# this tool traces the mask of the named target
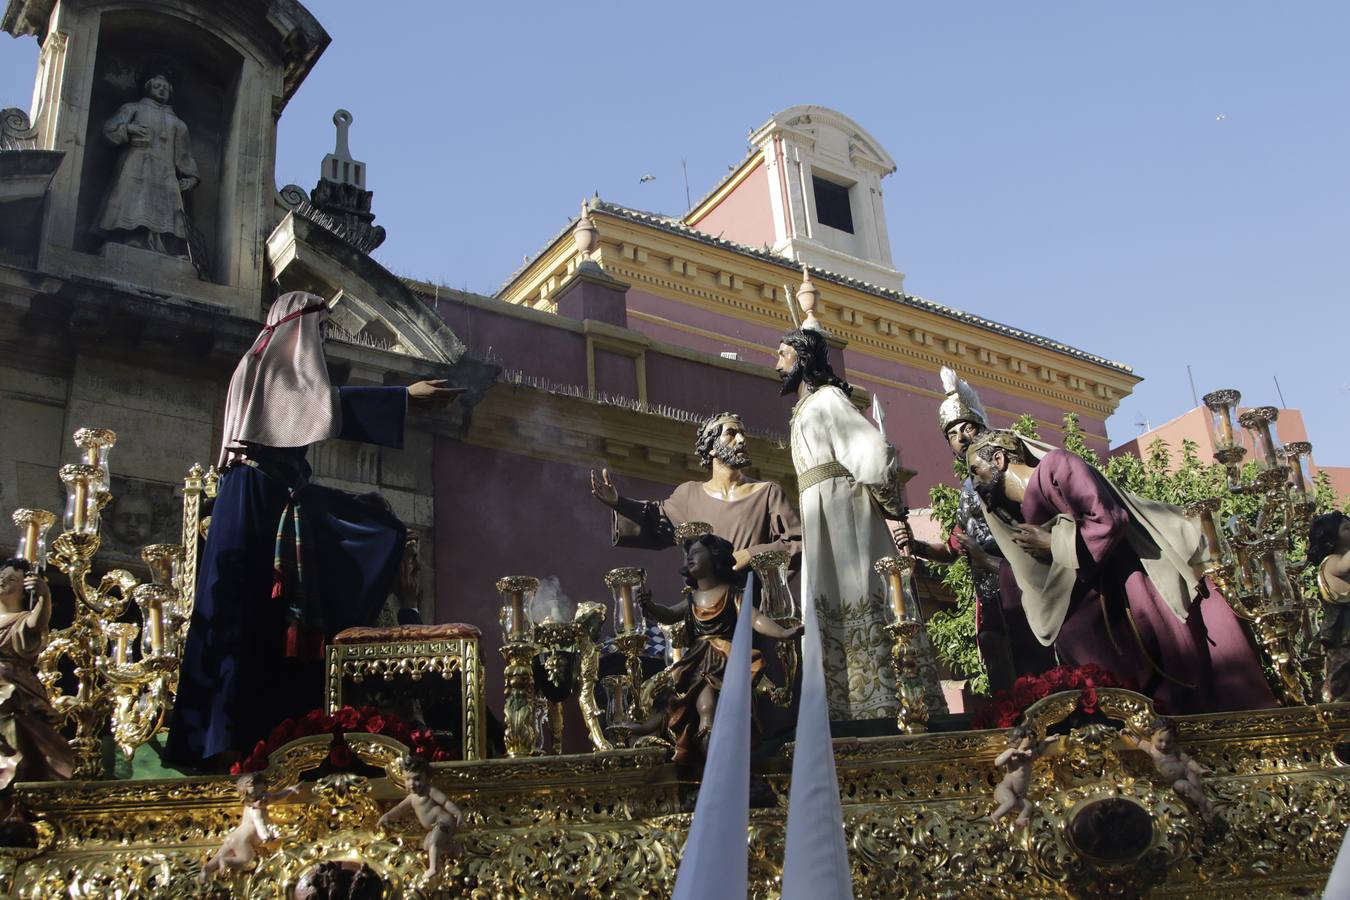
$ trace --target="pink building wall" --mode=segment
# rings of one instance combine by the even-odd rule
[[[699,220],[687,223],[705,233],[755,248],[773,245],[777,239],[773,219],[767,170],[761,158],[754,170],[716,206]]]
[[[1212,459],[1215,445],[1210,430],[1210,414],[1208,409],[1202,406],[1194,408],[1174,419],[1114,448],[1111,455],[1127,453],[1143,455],[1151,444],[1160,439],[1168,444],[1174,458],[1174,465],[1178,465],[1183,441],[1190,440],[1197,444],[1200,459],[1207,462]],[[1316,462],[1317,443],[1308,434],[1301,411],[1294,409],[1281,409],[1276,424],[1276,432],[1282,444],[1298,441],[1310,441],[1314,446],[1312,469],[1315,475],[1320,471],[1326,471],[1337,497],[1343,500],[1350,495],[1350,467],[1319,466]],[[1250,408],[1242,407],[1241,412]]]
[[[844,370],[846,379],[877,395],[886,414],[888,435],[900,452],[904,465],[918,473],[908,487],[908,501],[915,506],[926,506],[929,488],[937,483],[951,483],[951,454],[937,427],[937,409],[941,401],[942,388],[937,370],[926,370],[845,349],[841,368],[836,350],[831,356],[837,371]],[[628,290],[628,310],[688,325],[732,340],[703,336],[630,315],[630,326],[656,340],[677,344],[711,353],[737,352],[745,361],[770,366],[782,332],[703,309],[696,308],[635,289]],[[1044,422],[1060,424],[1065,410],[1048,402],[1038,402],[982,386],[981,397],[986,406],[1029,414]],[[1090,435],[1106,435],[1104,418],[1082,417],[1080,425]],[[1042,426],[1041,437],[1053,443],[1060,441],[1061,429]],[[1088,437],[1088,445],[1104,455],[1110,447],[1101,437]],[[1009,414],[991,413],[995,427],[1008,426],[1016,417]],[[928,396],[905,390],[885,382],[896,382],[933,392],[940,396]],[[779,424],[752,422],[757,427],[786,430],[786,415]],[[744,347],[742,341],[762,347],[762,352]],[[741,410],[749,417],[750,406]],[[751,397],[750,403],[764,403]]]

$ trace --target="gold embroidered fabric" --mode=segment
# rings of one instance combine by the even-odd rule
[[[831,461],[813,467],[798,475],[798,483],[799,493],[805,492],[809,488],[824,481],[834,478],[844,478],[853,479],[853,475],[847,468],[837,461]]]

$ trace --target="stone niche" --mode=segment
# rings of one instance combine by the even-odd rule
[[[172,85],[171,106],[176,117],[184,122],[199,183],[182,194],[190,236],[187,249],[191,257],[189,266],[198,279],[228,285],[230,272],[222,237],[234,211],[231,186],[226,182],[228,155],[240,148],[231,141],[231,125],[238,100],[241,54],[223,41],[187,23],[142,11],[111,11],[103,15],[96,55],[76,218],[75,249],[85,253],[101,253],[113,259],[127,258],[106,245],[107,236],[98,230],[97,221],[127,147],[112,144],[104,137],[104,126],[124,105],[141,100],[145,81],[153,75],[164,74]]]
[[[282,109],[330,39],[301,4],[286,0],[12,0],[1,24],[13,35],[34,35],[42,44],[34,93],[33,119],[39,148],[63,151],[67,155],[51,186],[37,268],[58,277],[80,276],[158,295],[211,303],[252,319],[260,316],[266,265],[261,247],[278,219],[274,208],[276,124]],[[99,227],[111,189],[132,184],[119,174],[121,161],[130,155],[132,142],[113,144],[104,129],[124,105],[143,101],[147,79],[158,73],[166,76],[173,92],[166,105],[187,131],[167,152],[171,192],[183,171],[174,148],[183,147],[195,165],[196,184],[180,192],[187,225],[185,239],[130,239],[150,232],[106,232]],[[122,196],[145,196],[154,192],[125,190]],[[153,170],[148,165],[136,169],[138,178]]]

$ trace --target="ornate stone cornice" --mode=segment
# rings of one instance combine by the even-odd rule
[[[821,291],[820,316],[827,326],[849,342],[850,351],[930,370],[952,363],[976,386],[987,386],[1096,417],[1108,417],[1140,379],[1125,366],[1043,338],[915,298],[856,283],[850,279],[812,271]],[[774,330],[790,326],[782,294],[782,284],[795,282],[795,264],[790,260],[711,238],[675,223],[655,224],[657,218],[601,203],[591,209],[602,236],[597,255],[607,271],[644,291]],[[553,293],[577,260],[565,232],[500,290],[498,298],[544,310],[551,309]],[[665,326],[693,330],[688,326],[666,321]]]

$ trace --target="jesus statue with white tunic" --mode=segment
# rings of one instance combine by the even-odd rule
[[[828,341],[810,316],[805,327],[785,334],[778,348],[776,368],[783,381],[782,394],[797,393],[799,399],[793,411],[790,428],[791,452],[798,479],[803,539],[802,603],[814,603],[819,624],[830,718],[834,721],[894,717],[898,706],[891,657],[891,642],[886,632],[885,588],[873,565],[877,559],[895,554],[895,545],[886,519],[903,516],[898,477],[899,462],[895,447],[850,403],[851,387],[834,373],[828,361]],[[923,667],[924,694],[930,714],[947,712],[939,682],[932,667]]]

